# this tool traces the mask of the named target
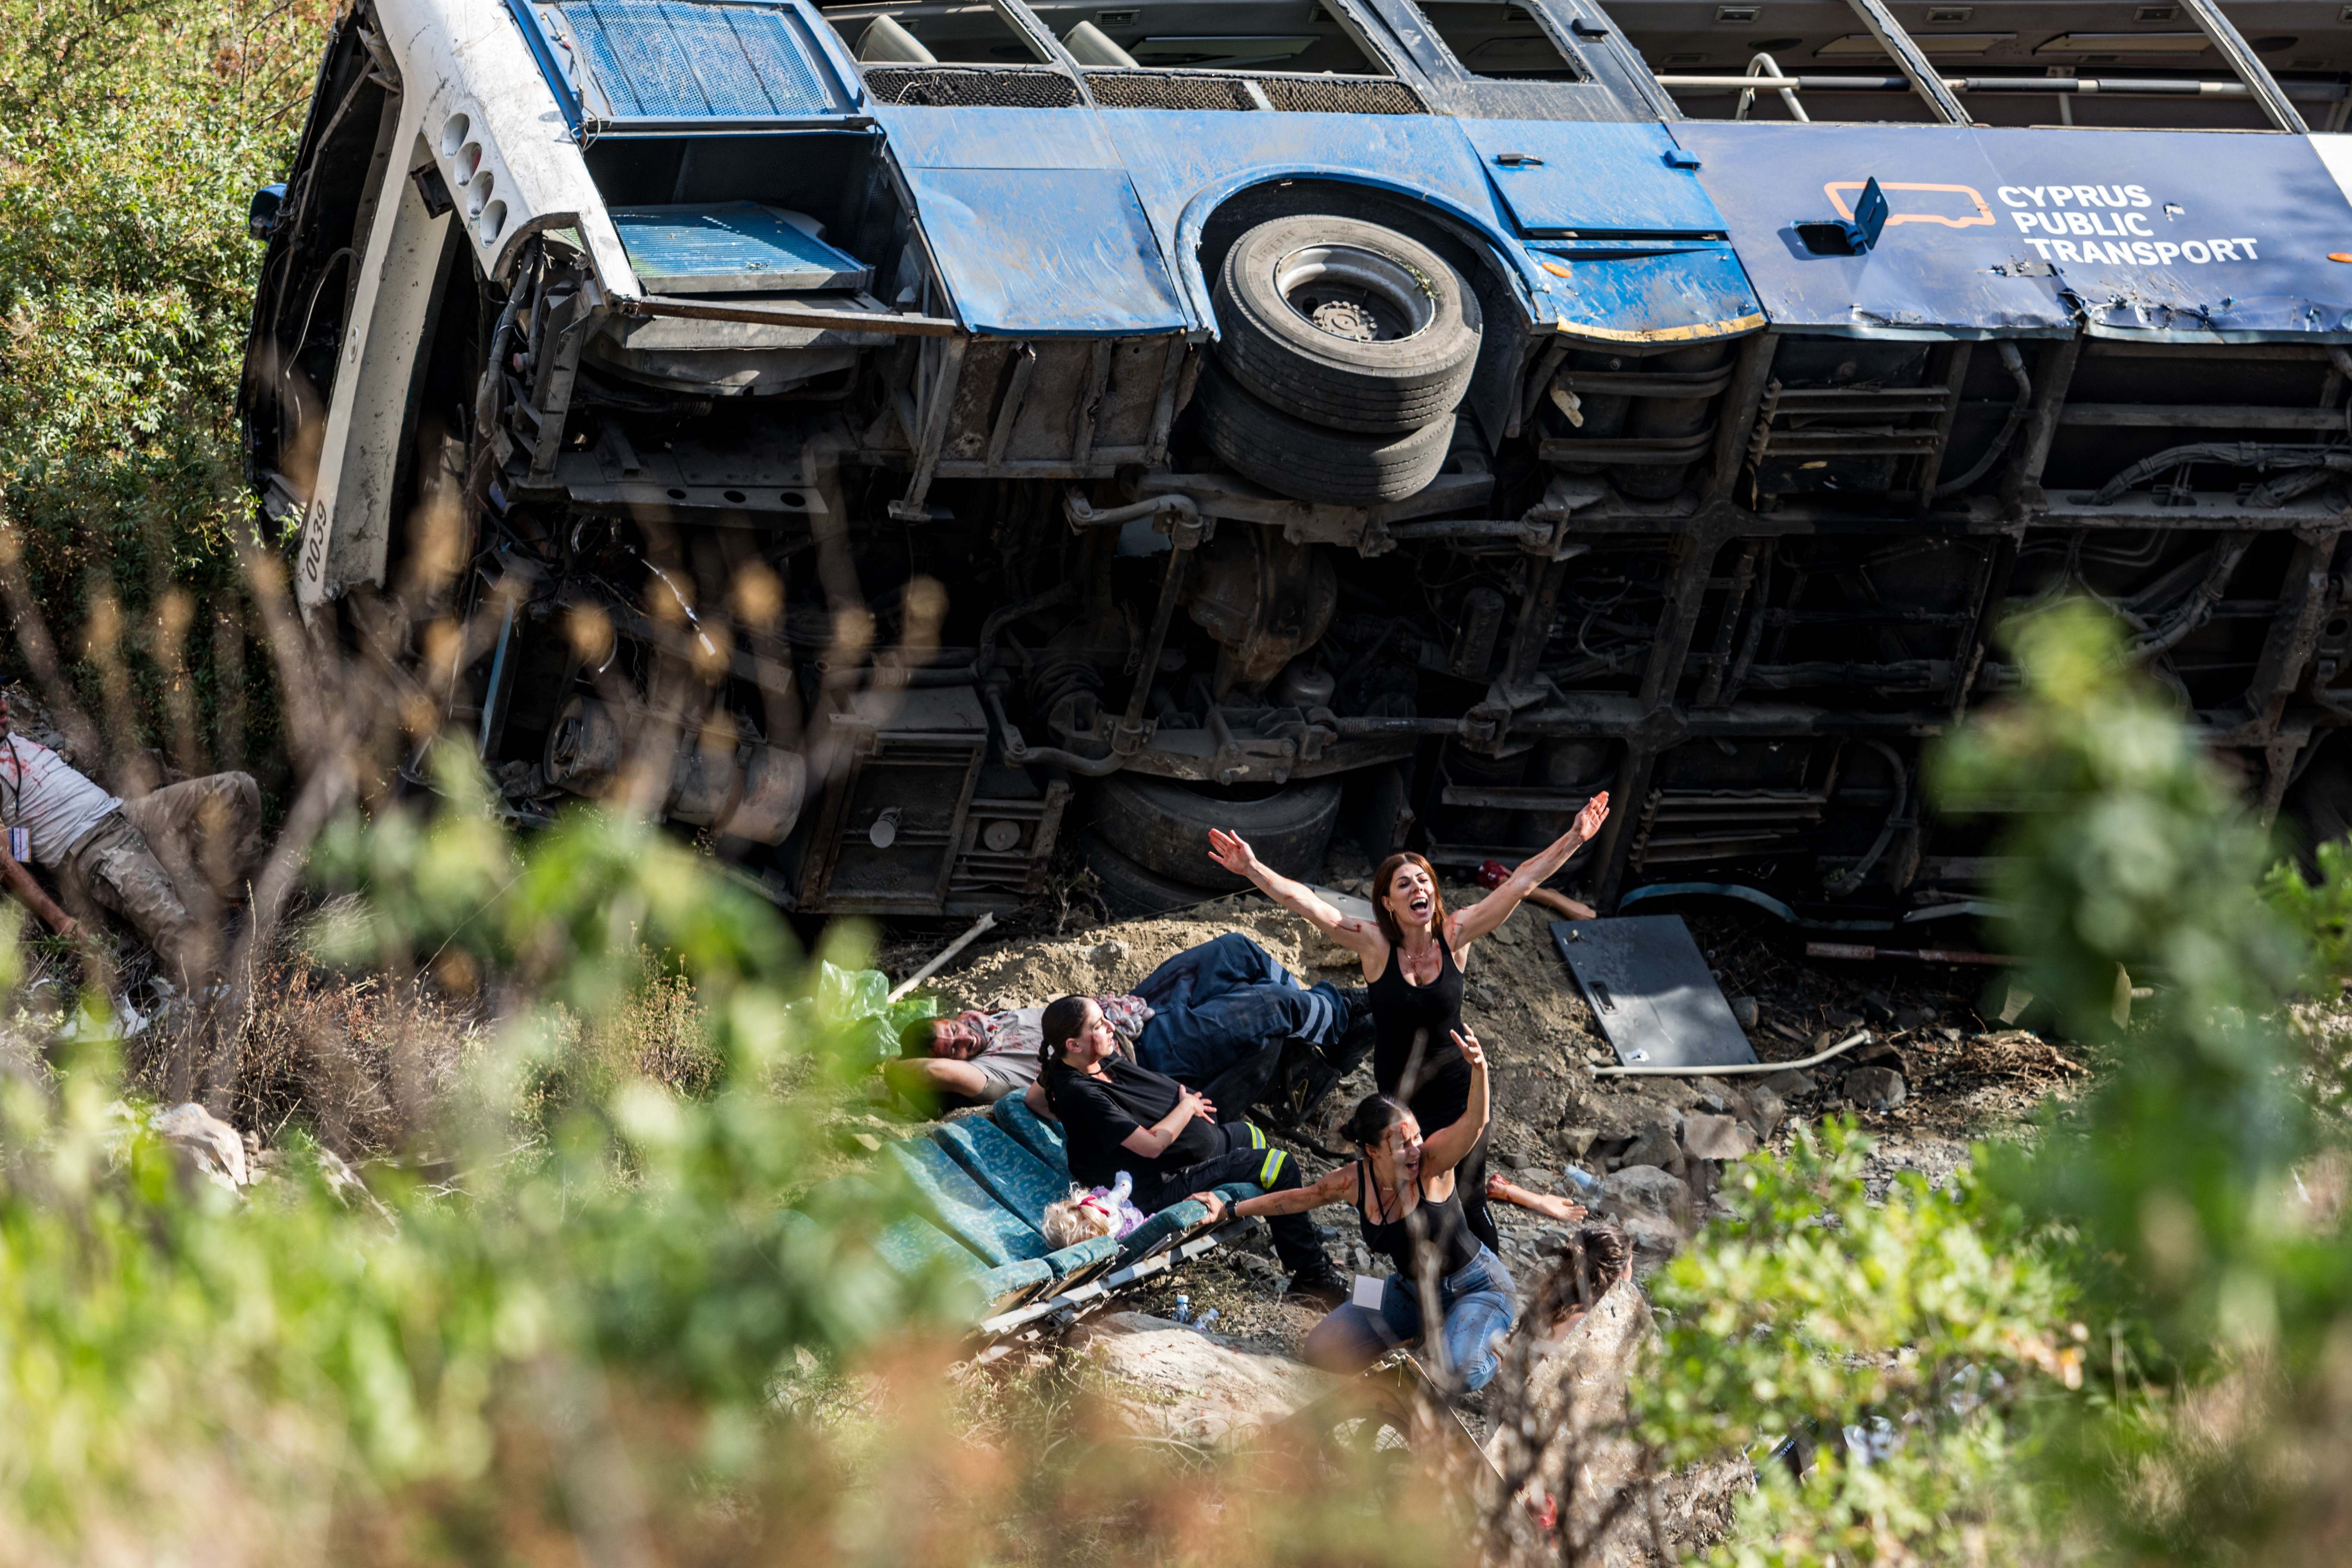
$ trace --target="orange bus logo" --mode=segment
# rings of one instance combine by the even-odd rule
[[[1941,193],[1964,198],[1974,210],[1974,216],[1954,216],[1948,211],[1892,209],[1885,226],[1906,223],[1931,223],[1955,228],[1995,225],[1995,216],[1979,191],[1964,184],[1882,182],[1879,188],[1892,199],[1895,193]],[[1854,215],[1844,193],[1860,193],[1868,182],[1831,182],[1822,188],[1842,218],[1851,221]],[[1962,204],[1954,200],[1938,201],[1914,200],[1906,206],[1957,208]]]

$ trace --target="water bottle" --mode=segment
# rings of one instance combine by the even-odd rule
[[[1192,1325],[1196,1331],[1205,1334],[1211,1331],[1221,1314],[1218,1309],[1211,1308],[1201,1315]]]
[[[1179,1293],[1176,1298],[1175,1305],[1171,1314],[1171,1320],[1181,1325],[1191,1326],[1192,1318],[1188,1293]]]
[[[1601,1184],[1598,1179],[1581,1169],[1573,1165],[1565,1165],[1563,1169],[1563,1174],[1582,1198],[1589,1199],[1598,1197],[1601,1189]]]

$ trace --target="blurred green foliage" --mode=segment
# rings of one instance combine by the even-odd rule
[[[1939,1194],[1905,1179],[1871,1202],[1860,1179],[1866,1143],[1833,1128],[1788,1163],[1741,1170],[1727,1195],[1737,1213],[1658,1278],[1656,1299],[1673,1312],[1661,1378],[1643,1396],[1652,1436],[1678,1457],[1797,1431],[1824,1445],[1801,1487],[1773,1465],[1717,1561],[2301,1563],[2330,1556],[2352,1488],[2352,1256],[2342,1231],[2343,1129],[2315,1113],[2331,1087],[2296,1044],[2298,1000],[2315,974],[2339,975],[2347,900],[2341,849],[2322,850],[2320,886],[2269,866],[2270,844],[2233,783],[2126,659],[2110,622],[2069,604],[2011,627],[2026,690],[1943,743],[1932,768],[1945,810],[2003,812],[2005,945],[2023,956],[2022,983],[2056,1005],[2060,1033],[2102,1058],[2096,1089],[2073,1107],[2051,1106],[2031,1141],[1979,1145],[1972,1169]],[[2156,1003],[2117,1021],[2118,972],[2159,984]],[[1866,1460],[1841,1438],[1876,1434]]]
[[[266,744],[271,722],[266,688],[247,693],[230,657],[236,689],[216,689],[215,616],[237,605],[230,531],[250,523],[235,424],[235,396],[260,247],[246,236],[245,207],[255,187],[279,177],[293,144],[331,5],[236,0],[176,0],[171,5],[0,0],[0,521],[14,532],[28,579],[89,707],[121,744],[160,744],[175,700],[210,733],[223,700],[251,703],[247,742]],[[92,656],[80,633],[108,630],[110,600],[120,631]],[[120,650],[121,677],[110,694],[103,662]],[[188,596],[166,613],[173,588]]]
[[[2072,1317],[2075,1288],[2058,1254],[2018,1233],[2015,1216],[1991,1210],[1965,1173],[1942,1193],[1906,1172],[1874,1199],[1862,1174],[1870,1142],[1843,1122],[1801,1133],[1787,1161],[1748,1161],[1734,1168],[1722,1195],[1732,1211],[1649,1282],[1653,1301],[1668,1315],[1664,1361],[1636,1390],[1636,1405],[1670,1459],[1685,1463],[1727,1447],[1762,1456],[1792,1433],[1815,1460],[1796,1486],[1789,1458],[1761,1463],[1763,1486],[1742,1505],[1740,1526],[1716,1561],[1746,1564],[1979,1559],[1989,1539],[2021,1547],[2036,1538],[2039,1490],[2017,1461],[2021,1402],[2038,1381],[2079,1388],[2083,1356]],[[1880,1446],[1870,1463],[1851,1462],[1844,1433]]]
[[[829,1082],[847,1081],[872,1056],[860,1016],[832,1016],[819,994],[820,961],[804,957],[770,909],[709,876],[688,848],[586,811],[521,853],[478,810],[485,784],[459,764],[442,770],[448,798],[428,820],[391,813],[371,829],[347,824],[324,858],[329,877],[360,873],[376,936],[465,944],[512,985],[489,1037],[409,1159],[370,1174],[383,1204],[348,1208],[301,1153],[248,1205],[206,1183],[186,1181],[116,1100],[117,1066],[102,1049],[0,1085],[0,1536],[49,1542],[61,1561],[89,1547],[82,1534],[128,1503],[154,1544],[201,1540],[202,1498],[172,1493],[194,1479],[268,1515],[429,1485],[466,1489],[495,1477],[502,1403],[537,1413],[562,1464],[600,1465],[587,1407],[649,1389],[674,1408],[699,1484],[723,1487],[786,1426],[771,1386],[813,1352],[829,1363],[879,1338],[971,1310],[946,1279],[900,1279],[862,1240],[897,1210],[887,1186],[805,1192],[834,1162],[820,1131]],[[516,1087],[548,1058],[565,1009],[593,1021],[622,1006],[639,943],[677,955],[693,979],[719,1081],[695,1099],[632,1080],[536,1121],[516,1115]],[[797,1093],[772,1092],[779,1073],[796,1077]]]

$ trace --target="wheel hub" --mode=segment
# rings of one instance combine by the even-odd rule
[[[1299,301],[1307,310],[1307,318],[1318,329],[1331,335],[1355,342],[1373,342],[1381,336],[1378,318],[1368,301],[1350,299],[1309,299]]]
[[[1275,265],[1275,289],[1298,317],[1322,333],[1353,342],[1391,342],[1412,337],[1430,325],[1436,314],[1428,284],[1412,268],[1389,257],[1351,244],[1307,246],[1281,257]]]

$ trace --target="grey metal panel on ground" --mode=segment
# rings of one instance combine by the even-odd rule
[[[1710,1067],[1752,1063],[1758,1060],[1680,915],[1552,922],[1552,939],[1574,974],[1605,1037],[1624,1065]]]

